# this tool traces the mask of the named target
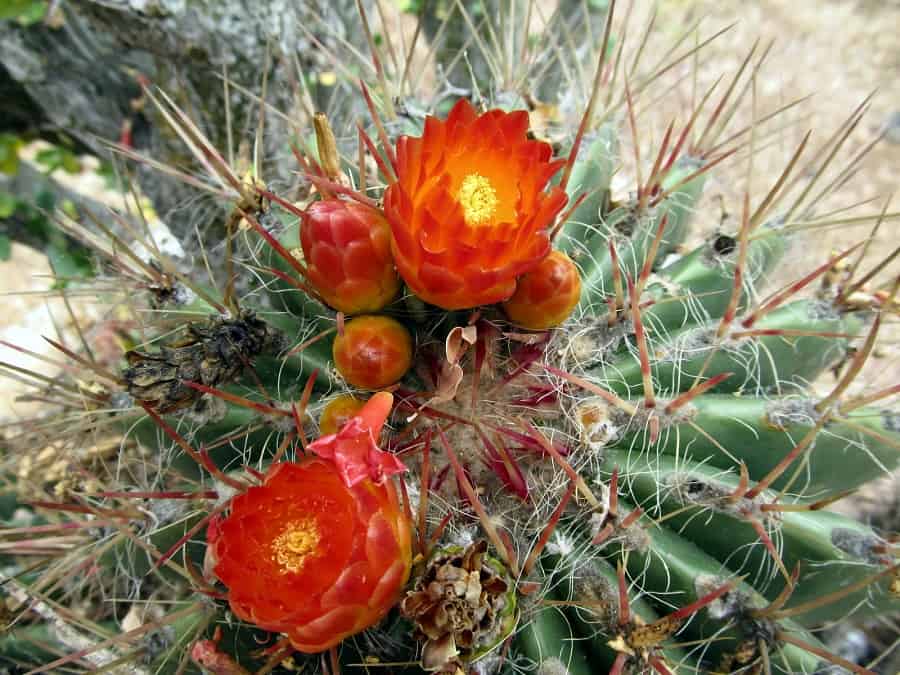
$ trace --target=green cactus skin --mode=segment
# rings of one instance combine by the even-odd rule
[[[723,344],[715,344],[716,323],[676,331],[654,347],[660,358],[651,365],[656,386],[662,391],[681,392],[690,388],[698,377],[709,377],[732,372],[731,377],[715,387],[713,391],[732,391],[745,390],[752,393],[777,390],[812,380],[845,356],[848,340],[844,337],[821,337],[818,333],[854,336],[860,332],[863,323],[854,315],[820,315],[823,307],[818,301],[800,300],[783,306],[767,315],[754,325],[754,329],[777,331],[802,331],[814,334],[797,337],[778,335],[764,335],[755,339],[739,338],[733,341],[726,338]],[[610,389],[625,396],[633,397],[643,388],[641,365],[632,355],[611,358],[609,366],[601,370]]]
[[[558,238],[558,246],[576,260],[594,253],[586,244],[598,231],[601,214],[607,210],[610,197],[610,183],[617,163],[619,138],[616,124],[606,123],[585,144],[573,169],[567,188],[570,201],[584,195],[584,200],[572,213],[561,229]]]
[[[380,441],[407,462],[404,503],[414,515],[425,489],[430,497],[422,523],[438,548],[460,547],[476,537],[492,540],[491,562],[516,579],[500,636],[467,665],[473,672],[550,675],[743,672],[814,675],[825,666],[817,629],[834,621],[885,616],[898,611],[895,559],[885,535],[826,508],[831,499],[899,468],[900,430],[896,415],[875,400],[848,408],[812,393],[811,384],[853,353],[885,298],[859,306],[825,283],[813,297],[792,297],[754,321],[764,284],[789,258],[793,226],[811,215],[756,213],[744,232],[720,229],[695,246],[689,225],[704,203],[703,192],[716,159],[700,147],[685,147],[644,195],[619,198],[612,179],[627,161],[620,156],[623,109],[610,89],[602,121],[588,131],[565,188],[571,200],[586,196],[561,224],[553,244],[574,259],[582,274],[582,298],[570,321],[544,334],[523,334],[494,306],[446,313],[405,292],[383,311],[408,326],[418,349],[415,367],[397,387],[392,429]],[[84,437],[111,428],[139,444],[144,454],[121,453],[117,490],[73,496],[74,511],[30,503],[36,527],[113,514],[117,525],[94,528],[50,565],[50,582],[11,554],[2,557],[23,584],[63,605],[72,595],[103,606],[89,621],[114,634],[121,618],[98,600],[120,592],[160,614],[162,648],[151,650],[149,640],[129,642],[139,673],[200,672],[190,648],[205,639],[237,666],[208,672],[232,673],[261,669],[278,649],[280,638],[235,619],[209,571],[204,535],[209,516],[223,512],[240,479],[262,476],[275,457],[302,457],[304,443],[318,435],[318,412],[334,394],[353,392],[332,363],[332,342],[344,318],[290,282],[299,272],[271,243],[273,237],[288,255],[300,248],[297,209],[282,208],[273,197],[265,238],[257,227],[232,243],[247,246],[240,311],[252,310],[279,337],[232,380],[202,398],[203,405],[150,416],[111,383],[108,409],[89,417]],[[331,655],[292,655],[293,667],[309,673],[331,672],[332,657],[347,672],[420,672],[414,626],[395,608],[380,624],[343,642]],[[68,650],[43,622],[15,626],[0,642],[0,657],[11,663],[40,666]],[[221,320],[218,306],[237,309],[220,289],[201,286],[203,298],[154,308],[160,337],[186,323]],[[445,109],[445,99],[421,106],[405,94],[369,82],[374,109],[402,106],[401,116],[386,121],[390,144],[401,133],[420,134],[425,123],[419,109]],[[442,390],[445,346],[455,330],[470,326],[478,333],[452,395]],[[640,649],[628,642],[633,627],[655,626],[718,589],[722,591]],[[492,105],[510,110],[537,103],[490,84]],[[364,106],[355,93],[336,123],[348,136]],[[455,474],[439,440],[449,436],[465,459]],[[430,445],[430,486],[423,488],[422,428]],[[480,521],[470,495],[456,492],[468,480],[488,515]],[[430,558],[421,541],[409,588]],[[562,152],[569,152],[577,123],[565,119]],[[370,173],[365,196],[378,200],[384,191]],[[631,623],[620,620],[620,570]],[[180,135],[201,147],[195,131],[181,122]],[[773,473],[799,445],[799,456],[777,476]],[[102,579],[79,576],[85,559]],[[359,182],[361,167],[345,161],[347,175]],[[598,417],[595,430],[581,414],[585,406]],[[134,503],[120,492],[156,494]],[[12,527],[15,510],[4,503],[3,518]],[[391,155],[377,140],[375,151],[383,163]],[[491,358],[478,377],[473,379],[474,363]],[[551,439],[544,446],[523,429]],[[507,456],[488,454],[502,442]],[[651,83],[634,78],[633,91]]]
[[[184,577],[164,565],[156,566],[157,558],[149,552],[155,550],[162,554],[169,552],[201,519],[199,511],[189,514],[175,522],[161,526],[154,530],[145,539],[141,537],[141,542],[147,546],[140,546],[133,541],[122,536],[116,537],[114,545],[107,547],[100,546],[105,549],[99,557],[98,562],[101,566],[109,568],[127,567],[138,579],[152,573],[161,575],[170,582],[185,581]],[[202,563],[203,548],[194,544],[177,548],[179,557],[186,554],[196,563]]]
[[[738,470],[741,462],[746,465],[751,476],[764,476],[774,469],[780,460],[815,427],[815,401],[799,397],[773,398],[706,394],[691,400],[688,416],[690,423],[675,423],[665,426],[654,449],[671,456],[689,457],[692,461],[724,469]],[[900,434],[887,428],[882,410],[862,408],[850,414],[848,419],[852,426],[838,420],[827,423],[819,433],[800,474],[788,491],[811,499],[855,488],[897,468],[900,458],[895,446],[900,442]],[[645,432],[626,429],[616,446],[637,449],[652,447]],[[775,489],[785,488],[791,479],[792,470],[772,483]],[[845,474],[833,469],[852,461],[855,469]],[[860,426],[878,435],[869,436],[859,430]],[[722,444],[730,450],[730,456],[721,451]]]
[[[572,627],[571,635],[576,639],[575,645],[584,647],[581,651],[586,654],[589,662],[594,668],[607,669],[613,666],[618,653],[608,644],[617,631],[616,624],[620,616],[617,572],[610,560],[600,555],[588,554],[573,567],[571,561],[558,554],[547,554],[543,561],[548,584],[554,587],[554,596],[572,605],[564,609],[565,619]],[[632,617],[638,617],[639,621],[649,625],[660,618],[660,614],[647,599],[629,591],[628,609]],[[672,647],[664,647],[661,651],[668,663],[695,665],[695,661],[686,655],[683,650]],[[582,537],[578,545],[588,552],[593,545]],[[572,524],[573,529],[577,529],[577,524]]]
[[[531,666],[537,672],[556,673],[550,668],[557,668],[556,672],[571,675],[590,675],[595,667],[608,667],[612,662],[598,662],[590,659],[586,652],[573,636],[573,630],[565,615],[558,608],[548,607],[535,612],[529,623],[521,628],[517,637],[517,644],[523,656],[530,660]]]
[[[732,237],[719,234],[656,273],[658,281],[649,283],[646,292],[655,302],[642,312],[641,317],[651,332],[676,329],[703,322],[704,319],[719,318],[724,314],[730,300],[734,285],[734,272],[737,241]],[[748,246],[746,274],[751,287],[760,282],[783,258],[787,242],[784,233],[774,230],[772,236],[755,239]],[[746,307],[750,299],[744,287],[738,309]]]
[[[826,511],[777,513],[765,526],[783,546],[782,562],[789,570],[798,564],[806,571],[806,581],[792,594],[787,607],[798,606],[817,597],[843,589],[878,572],[880,568],[876,555],[866,559],[853,553],[844,542],[859,538],[875,544],[881,540],[872,530],[853,520]],[[752,575],[772,564],[769,554],[756,545],[758,537],[751,525],[738,516],[737,505],[730,515],[726,509],[696,503],[696,507],[667,520],[669,530],[675,531],[737,573]],[[647,463],[647,458],[621,451],[611,451],[608,458],[613,464],[623,467],[623,474],[628,476],[628,488],[641,505],[646,505],[648,513],[658,516],[673,512],[692,502],[678,498],[675,487],[694,480],[732,491],[738,486],[737,477],[705,465],[661,455]],[[888,611],[896,601],[891,599],[883,582],[880,592],[870,587],[847,596],[823,608],[813,609],[796,617],[796,621],[808,626],[820,625],[837,611],[845,613],[855,610],[862,616],[872,616]],[[784,578],[772,577],[765,594],[772,600],[784,589]],[[773,494],[763,501],[772,501]]]
[[[631,552],[627,559],[627,566],[633,576],[644,575],[647,585],[662,589],[678,598],[674,603],[683,605],[700,597],[696,585],[698,577],[721,578],[723,567],[721,563],[690,542],[667,528],[648,528],[649,546],[646,552]],[[721,654],[733,649],[744,636],[732,630],[723,631],[721,622],[711,621],[702,611],[697,619],[687,625],[686,632],[695,639],[709,639],[714,635],[724,639],[709,641],[706,659],[716,661]],[[773,657],[775,672],[792,673],[813,672],[817,666],[818,659],[790,645],[784,645]],[[762,607],[766,604],[749,585],[741,583],[736,589],[747,596],[754,605]],[[801,635],[814,645],[817,639],[794,624],[785,628]]]
[[[689,222],[705,181],[705,173],[684,183],[702,164],[691,158],[682,158],[661,181],[662,190],[675,189],[658,207],[647,210],[634,204],[625,204],[604,215],[597,232],[589,235],[583,246],[590,252],[590,259],[579,260],[583,275],[582,307],[604,308],[605,299],[612,291],[614,286],[613,273],[614,265],[609,248],[609,241],[615,245],[622,274],[634,280],[640,273],[662,219],[667,219],[654,260],[660,260],[679,246],[687,235]]]

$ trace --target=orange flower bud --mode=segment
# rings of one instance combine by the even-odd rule
[[[515,294],[502,305],[511,322],[528,329],[541,330],[560,325],[571,313],[580,300],[581,286],[580,274],[576,265],[565,253],[554,250],[534,269],[519,278]]]
[[[356,202],[336,199],[324,199],[309,206],[301,223],[300,238],[309,277],[316,289],[328,305],[339,311],[350,314],[380,310],[396,296],[400,287],[400,280],[395,270],[390,248],[389,225],[379,211]]]
[[[207,536],[214,573],[228,588],[229,605],[236,616],[269,631],[285,633],[295,649],[308,653],[321,652],[379,621],[396,603],[409,575],[411,564],[410,525],[391,482],[379,481],[402,466],[396,458],[373,445],[391,405],[391,394],[380,394],[335,436],[315,442],[331,448],[335,457],[342,454],[348,474],[333,460],[311,456],[299,462],[280,462],[271,468],[261,486],[252,487],[232,499],[228,516],[211,524]],[[367,472],[367,467],[375,467],[375,480]]]
[[[338,372],[352,385],[366,389],[382,389],[398,381],[411,366],[413,353],[412,337],[404,326],[392,318],[381,316],[360,316],[346,323],[343,334],[336,337],[333,346],[333,359]]]
[[[495,109],[478,116],[466,99],[456,103],[445,122],[428,116],[422,138],[401,137],[397,145],[397,179],[385,192],[384,209],[391,226],[392,250],[399,273],[412,291],[422,299],[446,309],[466,308],[503,301],[514,293],[517,277],[534,268],[550,252],[549,229],[567,201],[566,191],[556,186],[545,192],[548,181],[565,161],[551,161],[552,149],[548,144],[528,139],[528,114],[524,110],[508,113]]]
[[[319,430],[322,435],[334,434],[359,412],[363,405],[363,401],[349,394],[342,394],[330,400],[325,406],[321,414],[319,422]]]

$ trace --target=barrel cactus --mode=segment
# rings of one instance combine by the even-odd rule
[[[335,52],[341,101],[282,141],[297,160],[292,188],[266,177],[264,161],[239,170],[162,90],[144,89],[197,160],[201,178],[180,167],[162,167],[225,206],[225,215],[178,261],[160,250],[142,225],[147,214],[56,218],[62,229],[94,249],[105,265],[96,292],[115,312],[82,333],[81,348],[53,342],[67,361],[58,377],[22,370],[49,406],[44,416],[19,423],[9,489],[19,501],[2,571],[12,623],[2,641],[2,656],[34,673],[89,668],[138,673],[352,672],[521,673],[759,673],[874,672],[831,652],[819,639],[819,627],[898,611],[896,549],[888,535],[829,509],[830,504],[899,465],[900,415],[882,406],[898,387],[867,391],[856,382],[887,316],[897,312],[897,282],[881,283],[882,261],[867,262],[861,246],[809,264],[796,250],[797,233],[836,218],[816,215],[816,204],[848,177],[830,164],[863,114],[860,109],[807,160],[806,137],[780,174],[733,208],[739,217],[704,235],[690,231],[708,177],[735,152],[755,152],[756,125],[726,132],[755,75],[754,51],[718,94],[711,89],[647,151],[637,123],[639,103],[656,99],[658,76],[698,53],[680,39],[661,64],[645,65],[644,40],[626,50],[611,2],[596,45],[594,86],[561,87],[554,107],[523,94],[530,77],[555,77],[569,66],[514,24],[497,26],[455,8],[479,49],[467,92],[450,86],[427,102],[391,43],[375,39],[360,2],[373,77],[357,80]],[[122,351],[104,358],[92,348],[114,325]],[[802,267],[794,282],[765,295],[766,279]],[[637,183],[624,191],[613,184],[625,173]],[[129,148],[120,148],[132,160],[153,163]],[[893,213],[864,217],[876,226]]]

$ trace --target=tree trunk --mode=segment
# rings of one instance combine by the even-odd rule
[[[11,21],[0,22],[0,91],[6,92],[2,127],[20,127],[28,122],[44,131],[61,130],[101,157],[110,157],[109,142],[119,142],[128,129],[133,149],[164,163],[185,168],[195,166],[187,148],[152,105],[142,99],[139,77],[166,92],[192,119],[223,154],[228,152],[223,80],[225,69],[231,82],[230,109],[234,146],[252,147],[257,126],[258,100],[264,70],[268,67],[267,102],[289,116],[298,109],[298,77],[330,68],[326,54],[315,43],[330,44],[356,25],[352,1],[311,3],[282,0],[84,0],[62,3],[44,23],[25,27]],[[195,190],[146,166],[130,166],[143,193],[149,197],[163,219],[180,239],[188,235],[196,224],[205,227],[219,219],[225,205],[198,199]],[[281,116],[266,113],[264,158],[277,158],[264,165],[264,177],[276,189],[286,187],[291,179],[287,148],[291,127]],[[318,98],[315,107],[328,105],[327,88],[318,87]]]

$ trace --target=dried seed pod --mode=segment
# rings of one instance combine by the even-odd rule
[[[483,656],[505,639],[515,627],[517,618],[513,583],[503,565],[498,561],[486,555],[487,543],[480,539],[466,548],[450,547],[437,552],[429,562],[412,591],[408,592],[401,605],[401,612],[415,623],[417,638],[425,640],[421,662],[424,669],[431,672],[446,673],[467,672],[463,666]]]
[[[163,348],[155,354],[134,350],[125,354],[130,366],[123,373],[129,395],[162,413],[172,412],[194,404],[201,398],[201,392],[184,383],[188,381],[216,387],[235,380],[252,359],[264,352],[280,346],[281,334],[250,312],[244,312],[237,319],[212,318],[204,325],[188,324],[184,339]]]

